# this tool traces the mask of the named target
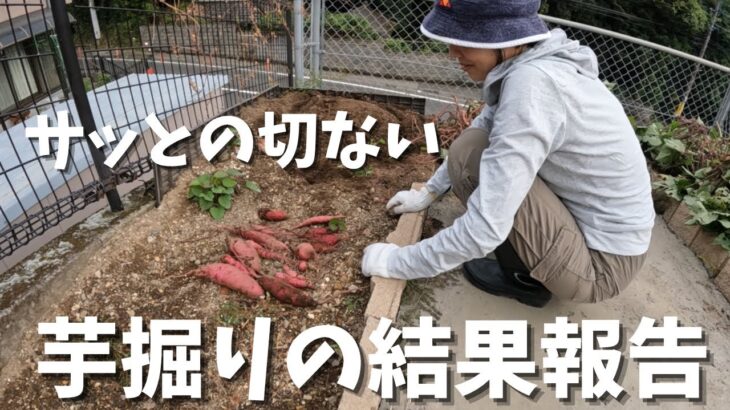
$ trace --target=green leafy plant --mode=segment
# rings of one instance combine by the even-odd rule
[[[243,322],[245,315],[246,311],[240,304],[230,301],[225,301],[220,305],[219,309],[219,313],[218,320],[220,324],[230,327],[231,326],[235,326]]]
[[[444,54],[448,53],[448,45],[444,43],[436,41],[429,40],[421,43],[420,47],[420,51],[425,53]]]
[[[259,186],[256,182],[252,181],[246,181],[244,185],[245,188],[250,190],[251,191],[256,193],[260,193],[262,192]]]
[[[366,40],[374,40],[380,37],[365,18],[349,13],[328,13],[325,17],[325,30],[331,35],[346,38],[352,38]]]
[[[341,232],[346,230],[346,225],[344,220],[342,219],[336,218],[331,220],[328,224],[328,229],[332,232]]]
[[[258,17],[257,21],[257,25],[260,30],[264,32],[281,31],[285,26],[285,20],[281,12],[268,12]]]
[[[354,171],[354,175],[357,177],[368,177],[372,175],[373,173],[373,168],[369,165],[367,165]]]
[[[353,295],[349,295],[343,299],[343,303],[345,306],[345,313],[349,315],[356,312],[363,307],[363,300],[361,296]]]
[[[659,181],[654,182],[653,188],[664,192],[669,196],[677,201],[681,201],[693,184],[686,176],[681,176],[661,175]]]
[[[234,127],[228,127],[227,129],[236,136],[232,139],[231,144],[236,148],[240,147],[241,143],[241,139],[240,136]]]
[[[84,77],[83,80],[85,91],[91,91],[92,89],[100,87],[112,81],[112,78],[108,75],[104,73],[99,73],[93,77]]]
[[[395,38],[387,38],[384,43],[384,49],[388,51],[403,53],[409,53],[412,51],[410,45],[406,40]]]
[[[644,127],[640,126],[635,126],[636,133],[648,156],[660,172],[672,175],[681,175],[686,168],[693,172],[702,168],[711,167],[712,171],[708,176],[715,179],[721,177],[730,167],[730,145],[723,137],[719,128],[706,126],[700,120],[676,119],[668,124],[654,123]]]
[[[715,243],[730,251],[730,144],[723,138],[719,129],[707,127],[699,120],[677,119],[668,124],[653,123],[646,127],[636,127],[637,134],[654,166],[664,173],[653,185],[655,189],[662,191],[676,200],[684,202],[689,210],[690,216],[686,223],[700,225],[704,229],[716,233]]]
[[[693,159],[686,147],[683,141],[678,138],[678,123],[675,121],[665,127],[658,123],[653,123],[647,127],[641,127],[637,129],[637,136],[646,148],[645,150],[656,163],[661,170],[670,170],[677,167],[687,166],[691,164]]]
[[[210,214],[213,219],[218,220],[222,219],[227,211],[232,207],[233,197],[239,184],[237,177],[241,176],[239,170],[231,169],[217,171],[213,173],[202,174],[193,179],[189,185],[187,196],[189,200],[196,202],[201,210]],[[252,181],[246,181],[244,185],[249,190],[260,193],[259,185]]]

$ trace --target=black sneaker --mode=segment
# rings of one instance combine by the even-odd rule
[[[535,307],[544,307],[550,300],[552,296],[551,292],[544,287],[540,282],[532,278],[528,274],[517,272],[507,272],[502,269],[497,261],[485,258],[469,261],[464,264],[465,275],[468,281],[476,287],[486,292],[494,295],[512,298],[524,304]]]

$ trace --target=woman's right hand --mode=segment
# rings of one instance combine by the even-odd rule
[[[430,192],[424,187],[419,190],[400,191],[393,196],[386,205],[386,208],[390,213],[397,214],[413,212],[418,212],[428,207],[438,196],[434,193]]]

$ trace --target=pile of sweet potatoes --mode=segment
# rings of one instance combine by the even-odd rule
[[[247,226],[223,228],[231,235],[227,238],[228,253],[222,256],[220,262],[205,265],[188,273],[207,278],[218,284],[239,292],[251,298],[261,298],[265,290],[278,300],[295,306],[306,307],[316,306],[317,302],[303,290],[315,288],[304,275],[312,266],[311,262],[320,254],[334,251],[337,245],[344,237],[339,231],[344,223],[342,215],[325,215],[308,218],[288,228],[272,223],[286,221],[288,217],[285,211],[273,209],[260,209],[258,215],[266,224],[251,224]],[[274,261],[275,272],[266,272],[261,259]]]

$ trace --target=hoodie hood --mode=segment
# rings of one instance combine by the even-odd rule
[[[598,66],[597,59],[594,53],[589,47],[583,46],[576,40],[570,40],[562,29],[552,29],[550,38],[536,44],[521,54],[504,62],[496,67],[487,75],[483,87],[483,97],[487,105],[493,105],[498,103],[502,80],[520,65],[528,63],[538,66],[548,62],[552,63],[556,62],[568,64],[580,74],[593,79],[598,78]]]

